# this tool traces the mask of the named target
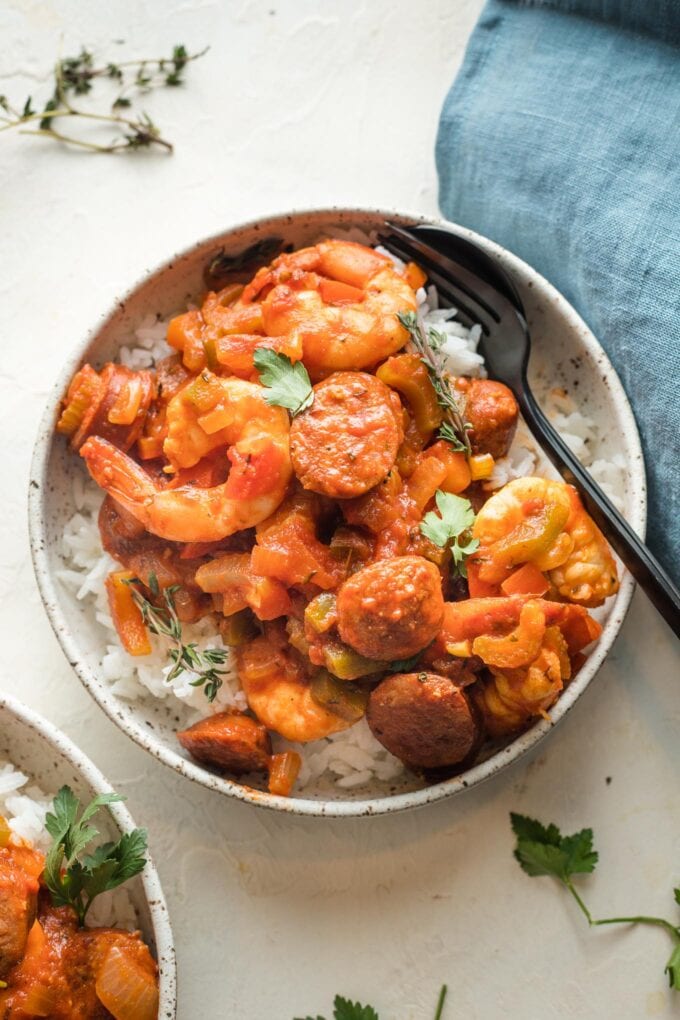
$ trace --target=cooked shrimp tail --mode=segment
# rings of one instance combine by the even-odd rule
[[[238,531],[255,525],[269,516],[283,499],[290,476],[289,452],[276,443],[263,441],[259,450],[252,452],[248,461],[236,452],[234,466],[226,482],[210,488],[201,488],[189,485],[163,489],[130,457],[103,439],[91,437],[80,450],[94,480],[149,531],[167,540],[182,542],[206,542],[217,541]]]

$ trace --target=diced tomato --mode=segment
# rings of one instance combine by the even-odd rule
[[[364,299],[364,292],[360,289],[350,284],[335,280],[321,278],[319,282],[319,292],[322,299],[326,304],[339,305],[361,303]]]
[[[425,451],[424,456],[435,457],[446,466],[446,474],[442,481],[440,488],[444,491],[455,494],[462,493],[471,483],[471,474],[467,456],[462,452],[454,451],[449,443],[440,439]]]
[[[226,498],[241,499],[251,499],[267,492],[275,486],[280,476],[283,456],[280,448],[272,442],[264,441],[260,450],[244,454],[239,451],[235,445],[231,447],[227,455],[233,466],[226,484]]]
[[[470,598],[482,598],[499,595],[500,590],[498,585],[481,580],[479,576],[481,565],[478,561],[472,560],[467,560],[467,579]]]
[[[533,563],[526,563],[513,572],[508,578],[501,583],[501,589],[505,595],[533,595],[541,598],[551,587],[544,574]]]

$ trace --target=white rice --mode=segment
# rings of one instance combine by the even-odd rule
[[[30,778],[14,766],[11,762],[0,760],[0,815],[7,820],[14,839],[19,842],[25,842],[41,850],[46,850],[51,842],[45,826],[45,816],[51,808],[51,801],[38,786],[30,784]]]
[[[107,648],[99,663],[99,673],[117,696],[133,702],[149,696],[182,702],[182,724],[189,725],[212,711],[247,707],[231,654],[226,664],[222,687],[211,707],[200,689],[190,685],[195,676],[185,672],[169,683],[168,643],[152,634],[153,653],[146,657],[133,657],[124,652],[110,616],[104,586],[105,576],[119,565],[102,550],[96,516],[103,497],[97,486],[80,473],[74,480],[74,499],[77,511],[65,526],[62,549],[65,568],[56,575],[76,597],[92,606]],[[347,730],[320,741],[294,747],[302,755],[302,768],[295,791],[312,794],[330,782],[348,795],[368,785],[393,783],[404,775],[404,766],[374,738],[365,720]],[[544,405],[549,418],[572,449],[619,507],[625,468],[622,456],[607,461],[594,456],[600,438],[594,421],[581,413],[564,391],[553,390]],[[455,321],[456,309],[439,309],[436,288],[419,289],[417,297],[425,323],[446,336],[443,346],[450,376],[486,377],[483,359],[477,351],[482,329],[477,324],[470,329]],[[497,489],[512,478],[533,474],[558,476],[521,420],[509,454],[497,462],[486,488]],[[120,347],[120,362],[132,368],[148,368],[171,352],[165,342],[167,323],[150,315],[137,328],[132,345]],[[186,641],[196,641],[199,648],[225,647],[210,618],[183,628]],[[355,228],[334,231],[335,236],[365,244],[375,241]],[[293,746],[275,736],[275,749]],[[390,255],[398,266],[404,264]]]
[[[0,759],[0,815],[6,819],[12,834],[11,841],[20,844],[27,844],[44,852],[49,849],[51,838],[45,826],[45,819],[48,812],[52,810],[52,799],[24,773],[9,761]],[[138,926],[137,916],[127,890],[121,887],[114,890],[100,894],[95,900],[87,916],[87,923],[89,927],[107,926],[135,930]]]

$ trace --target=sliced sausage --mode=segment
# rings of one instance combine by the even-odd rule
[[[180,743],[194,758],[203,763],[215,766],[237,775],[252,772],[267,772],[272,751],[270,736],[265,727],[248,716],[224,711],[204,719],[177,734]]]
[[[27,874],[13,858],[21,852],[10,849],[0,853],[0,979],[5,978],[9,971],[22,959],[30,929],[35,919],[37,906],[38,884],[37,877]]]
[[[434,564],[418,556],[403,556],[378,561],[360,570],[344,583],[338,592],[337,603],[338,627],[342,640],[366,657],[387,660],[408,658],[426,647],[438,634],[443,620],[444,606],[439,572]]]
[[[438,769],[457,764],[473,754],[481,742],[481,732],[474,709],[462,689],[448,678],[428,672],[391,675],[386,678],[370,693],[366,716],[370,729],[383,746],[410,767],[418,769]]]
[[[290,432],[290,448],[293,467],[304,488],[338,499],[346,499],[364,494],[384,479],[392,468],[402,439],[401,410],[398,398],[376,377],[360,372],[337,372],[315,386],[313,405],[293,420]]]
[[[486,379],[473,379],[466,392],[465,417],[472,427],[471,441],[474,453],[489,453],[496,459],[505,456],[509,449],[516,430],[519,410],[514,395],[508,387],[497,381]]]

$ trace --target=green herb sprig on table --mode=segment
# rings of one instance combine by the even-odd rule
[[[217,668],[225,663],[229,654],[228,649],[212,648],[199,650],[195,643],[184,643],[182,626],[175,609],[174,596],[179,586],[173,585],[161,590],[156,575],[152,573],[149,577],[148,586],[156,602],[163,600],[161,605],[150,602],[138,588],[142,582],[137,578],[124,582],[129,585],[135,602],[141,611],[144,623],[152,633],[169,638],[176,645],[167,652],[174,664],[166,679],[169,683],[185,671],[197,674],[191,682],[191,686],[202,687],[209,703],[214,700],[222,684],[222,677],[226,671]]]
[[[137,829],[125,834],[116,842],[107,842],[98,846],[90,853],[85,852],[100,833],[91,821],[101,808],[125,798],[113,793],[98,795],[81,812],[80,802],[70,787],[64,785],[54,798],[52,811],[47,814],[45,824],[53,842],[46,858],[44,873],[44,881],[55,906],[73,906],[81,927],[96,896],[105,891],[115,888],[142,871],[146,863],[147,838],[146,829]]]
[[[379,1020],[379,1015],[371,1005],[364,1006],[358,1002],[354,1003],[336,994],[334,1002],[333,1020]],[[440,991],[433,1020],[441,1020],[447,992],[447,986],[443,985]],[[325,1018],[318,1015],[314,1017],[307,1016],[304,1020],[325,1020]]]
[[[436,545],[442,548],[449,546],[452,555],[454,571],[463,577],[467,577],[466,559],[479,548],[479,541],[472,538],[470,532],[475,520],[475,515],[470,502],[463,497],[437,490],[435,500],[439,513],[431,511],[426,514],[420,526],[421,533]]]
[[[299,361],[294,364],[287,355],[261,347],[254,350],[254,363],[259,375],[260,381],[265,388],[264,398],[268,404],[281,406],[289,410],[293,417],[312,406],[314,394],[308,373],[303,363]]]
[[[196,53],[189,53],[184,45],[176,45],[169,57],[108,63],[96,67],[92,52],[84,48],[77,56],[60,59],[54,67],[52,94],[41,109],[34,107],[34,99],[30,94],[19,108],[14,106],[6,96],[0,94],[0,132],[16,128],[23,134],[35,135],[98,153],[115,153],[157,148],[172,152],[173,145],[161,135],[160,131],[145,111],[126,113],[120,112],[132,108],[133,97],[160,87],[175,87],[184,84],[184,74],[188,64],[204,55],[208,48]],[[116,94],[107,112],[98,112],[73,105],[72,96],[83,96],[91,92],[96,82],[107,80],[116,87]],[[93,128],[109,125],[117,130],[114,138],[106,144],[64,133],[62,126],[75,121]]]
[[[588,827],[570,836],[562,836],[560,830],[553,824],[546,826],[536,820],[511,812],[512,829],[517,839],[514,855],[525,872],[532,877],[539,876],[550,876],[556,878],[572,895],[590,926],[617,924],[640,924],[660,927],[667,931],[675,943],[674,949],[665,967],[671,988],[680,991],[680,925],[675,925],[665,919],[652,916],[641,915],[594,919],[571,880],[574,875],[592,873],[598,862],[598,854],[593,847],[593,832]],[[673,892],[676,904],[680,905],[680,888],[675,888]]]
[[[409,332],[411,341],[424,365],[427,369],[439,403],[444,412],[445,420],[439,430],[439,437],[449,443],[455,451],[464,452],[469,456],[472,452],[468,433],[470,426],[463,418],[447,377],[445,366],[445,356],[442,351],[446,337],[433,328],[426,329],[422,315],[412,312],[404,312],[397,315],[400,322]]]

